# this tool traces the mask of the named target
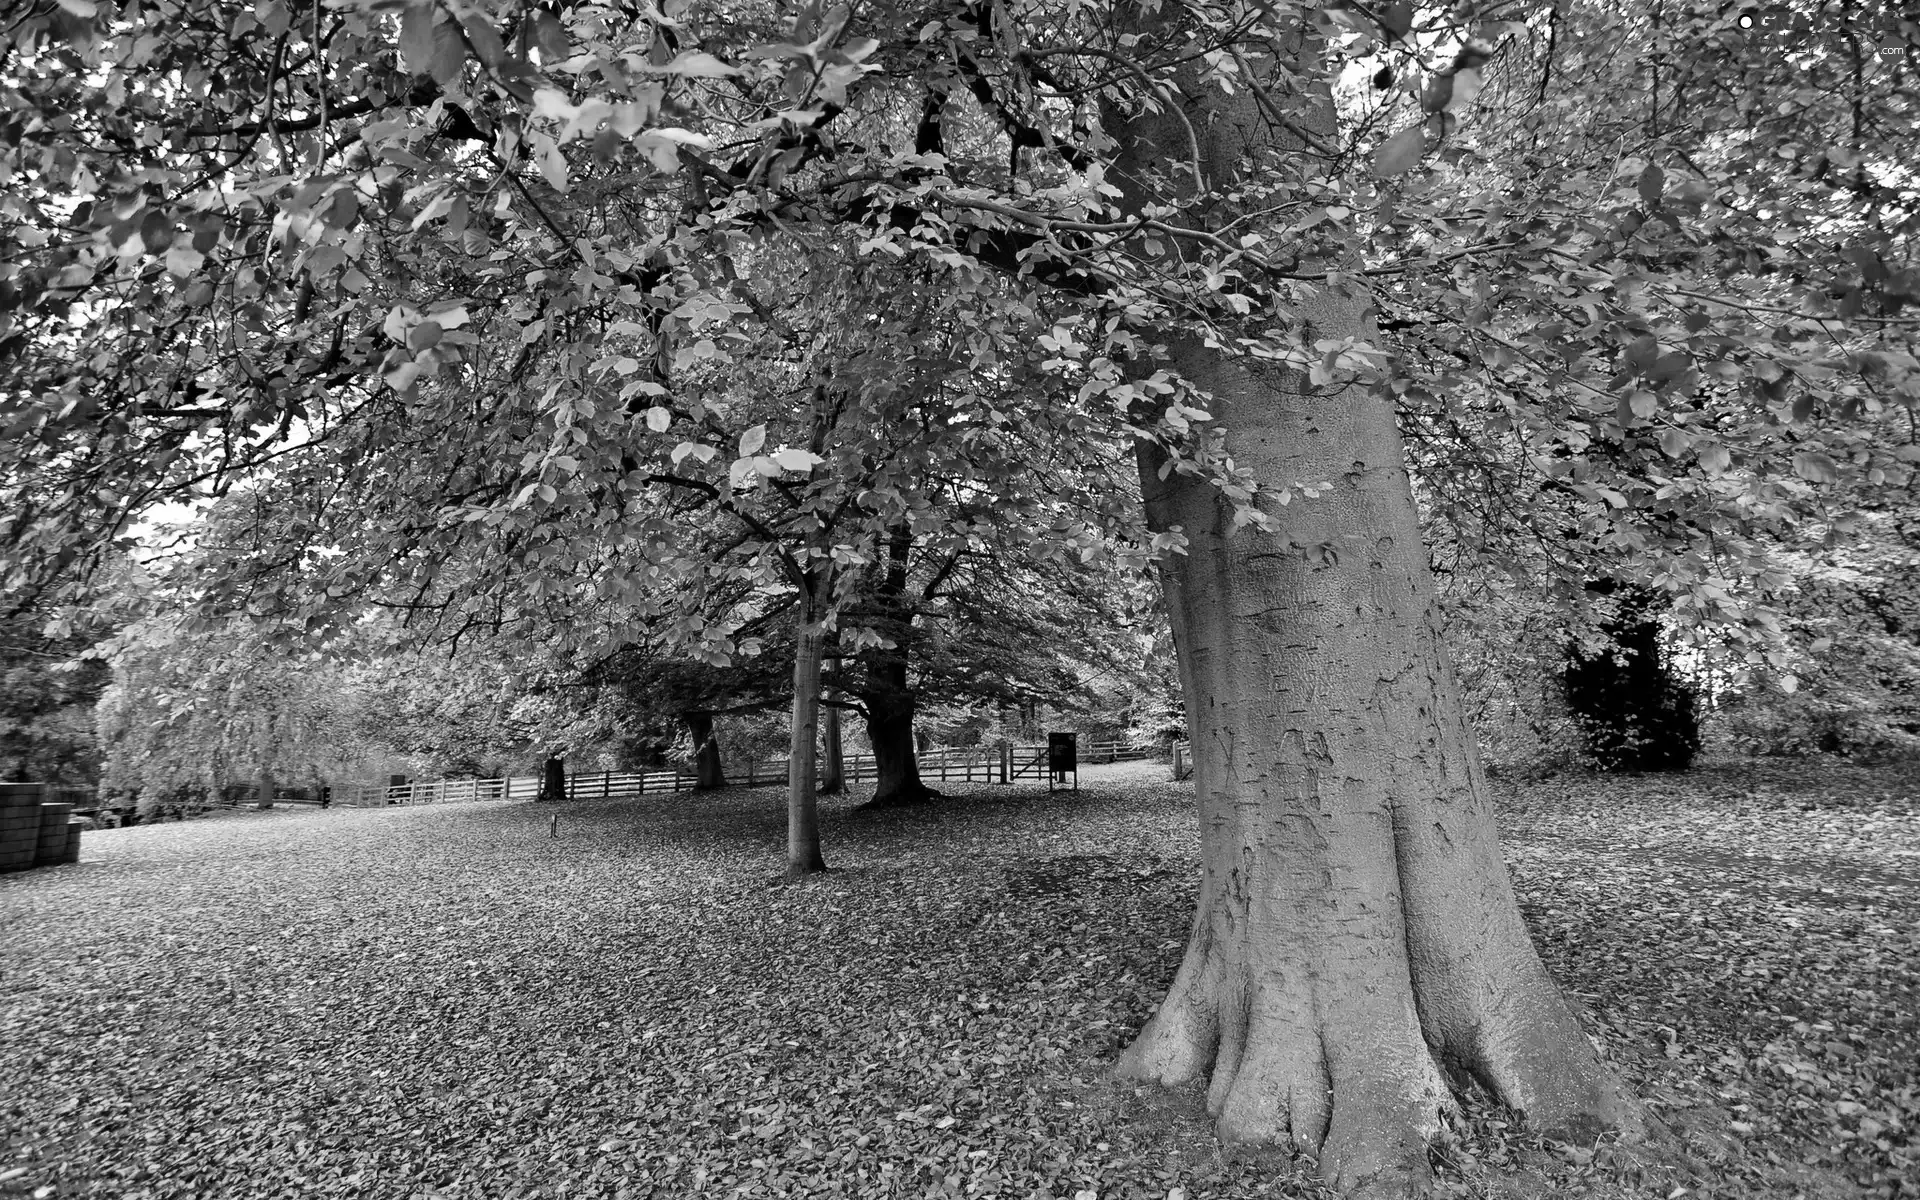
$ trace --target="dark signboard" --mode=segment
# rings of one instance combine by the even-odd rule
[[[1072,732],[1055,732],[1048,735],[1049,768],[1056,776],[1071,772],[1077,772],[1077,735]]]

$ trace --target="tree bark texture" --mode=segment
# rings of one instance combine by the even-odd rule
[[[817,814],[817,736],[820,701],[822,665],[827,634],[821,623],[827,584],[824,570],[809,576],[809,584],[802,599],[796,638],[790,735],[788,796],[788,876],[792,878],[827,870],[820,848]]]
[[[867,709],[866,726],[875,761],[876,775],[874,797],[869,803],[880,807],[917,804],[940,797],[939,791],[926,786],[919,776],[914,734],[915,698],[904,687],[905,665],[899,663],[902,688],[870,691],[865,698]]]
[[[829,693],[822,715],[822,763],[819,790],[820,794],[836,795],[844,792],[844,758],[840,706],[832,701],[837,700],[837,694]]]
[[[262,810],[273,809],[276,785],[271,770],[263,769],[258,772],[256,783],[256,808]]]
[[[1421,1190],[1428,1174],[1427,1148],[1455,1091],[1478,1085],[1556,1135],[1590,1141],[1605,1128],[1641,1134],[1642,1110],[1598,1059],[1528,939],[1496,839],[1493,809],[1443,646],[1428,566],[1391,401],[1360,387],[1313,388],[1301,373],[1226,355],[1195,340],[1172,342],[1169,365],[1211,397],[1232,458],[1268,485],[1332,483],[1318,498],[1264,503],[1277,529],[1233,528],[1231,506],[1209,482],[1175,472],[1161,480],[1162,450],[1142,443],[1141,480],[1151,527],[1184,530],[1189,547],[1163,570],[1191,736],[1203,853],[1202,884],[1188,948],[1163,1004],[1117,1064],[1120,1075],[1175,1085],[1207,1079],[1207,1103],[1224,1141],[1288,1145],[1317,1159],[1323,1176],[1349,1195],[1400,1196]],[[1193,84],[1186,110],[1211,181],[1222,187],[1271,133],[1253,104]],[[1123,130],[1123,172],[1190,158],[1187,127],[1165,113],[1130,117]],[[1362,303],[1326,288],[1299,308],[1311,340],[1369,333]],[[1312,97],[1277,98],[1326,130],[1331,122]]]
[[[695,768],[694,790],[714,790],[726,787],[721,751],[714,729],[713,714],[703,711],[691,711],[681,714],[686,725],[694,748]]]
[[[917,698],[910,685],[908,668],[914,633],[912,616],[905,603],[911,535],[904,525],[893,530],[886,543],[886,570],[878,590],[879,605],[893,614],[886,626],[894,646],[866,651],[866,686],[863,694],[869,738],[875,758],[876,782],[872,805],[881,807],[921,803],[941,796],[937,790],[927,787],[919,777],[914,732]]]

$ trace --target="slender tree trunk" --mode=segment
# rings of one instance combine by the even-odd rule
[[[821,854],[817,815],[817,742],[821,672],[827,632],[821,626],[829,580],[825,568],[812,572],[801,604],[796,640],[793,695],[790,735],[788,798],[788,877],[792,878],[827,870]]]
[[[720,747],[714,731],[714,721],[711,713],[703,711],[691,711],[682,714],[682,718],[688,729],[694,747],[695,765],[695,780],[694,789],[700,791],[724,788],[726,784]]]
[[[275,780],[270,770],[263,768],[258,772],[256,784],[256,809],[265,810],[274,808]]]
[[[826,703],[823,707],[822,724],[823,759],[819,787],[820,794],[832,795],[844,792],[844,761],[840,707],[834,703]],[[837,694],[830,691],[827,696],[828,702],[837,699]]]
[[[1476,1083],[1558,1136],[1590,1141],[1604,1129],[1643,1133],[1643,1112],[1596,1056],[1528,939],[1495,836],[1493,807],[1440,638],[1440,622],[1391,402],[1360,388],[1314,387],[1298,373],[1240,360],[1193,340],[1173,342],[1168,365],[1211,396],[1233,460],[1270,485],[1330,481],[1331,491],[1267,508],[1276,529],[1235,528],[1230,507],[1210,484],[1176,472],[1161,479],[1162,452],[1143,445],[1139,468],[1151,527],[1184,530],[1189,548],[1163,571],[1191,734],[1203,852],[1203,880],[1188,948],[1164,1003],[1116,1065],[1122,1075],[1175,1085],[1202,1079],[1223,1140],[1288,1145],[1317,1158],[1322,1174],[1349,1195],[1406,1196],[1425,1187],[1428,1145],[1456,1091]],[[1272,128],[1251,104],[1183,78],[1209,179],[1227,184]],[[1120,172],[1140,179],[1157,164],[1190,160],[1187,127],[1165,112],[1126,119]],[[1309,340],[1368,335],[1362,304],[1326,287],[1299,305]],[[1322,96],[1273,97],[1323,134],[1332,127]]]

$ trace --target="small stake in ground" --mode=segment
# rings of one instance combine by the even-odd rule
[[[552,816],[550,826],[550,838],[557,840],[558,836],[557,828],[558,824],[558,815],[557,813]]]

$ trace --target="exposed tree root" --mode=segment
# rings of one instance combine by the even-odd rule
[[[1393,909],[1375,914],[1376,920],[1295,927],[1282,936],[1273,919],[1284,906],[1250,892],[1246,857],[1235,871],[1209,876],[1185,959],[1158,1013],[1117,1062],[1118,1076],[1178,1086],[1207,1079],[1207,1106],[1225,1143],[1282,1146],[1315,1160],[1321,1176],[1345,1195],[1377,1200],[1424,1195],[1431,1185],[1429,1150],[1446,1113],[1457,1110],[1455,1089],[1480,1088],[1550,1136],[1589,1145],[1606,1132],[1636,1142],[1655,1132],[1643,1111],[1598,1059],[1528,945],[1498,968],[1489,965],[1486,945],[1461,960],[1410,952]],[[1370,927],[1379,937],[1354,939],[1327,931]],[[1461,972],[1476,968],[1493,973],[1468,979]]]

